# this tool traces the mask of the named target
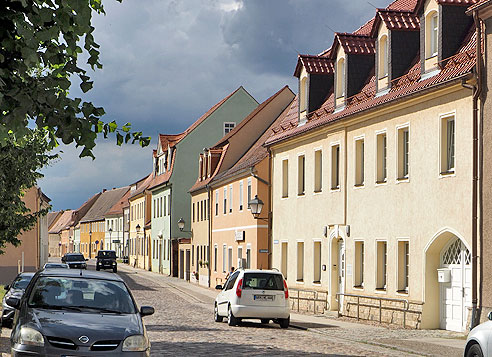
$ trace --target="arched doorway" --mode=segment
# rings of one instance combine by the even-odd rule
[[[439,328],[457,331],[464,331],[466,327],[469,309],[471,305],[471,254],[464,239],[456,231],[446,228],[437,233],[428,244],[425,249],[424,298],[424,304],[422,308],[422,320],[421,327],[425,329]],[[438,279],[438,270],[441,270],[441,283]]]
[[[440,283],[440,303],[441,307],[440,316],[440,327],[447,330],[462,331],[466,328],[468,313],[468,309],[471,305],[471,291],[472,283],[471,254],[464,244],[458,237],[449,242],[441,252],[441,268],[449,269],[450,275],[449,282],[444,282]]]

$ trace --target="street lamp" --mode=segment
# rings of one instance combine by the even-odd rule
[[[184,230],[185,224],[186,223],[182,217],[178,220],[177,225],[178,223],[178,227],[181,232],[190,233],[192,234],[193,237],[193,233],[190,229],[190,231],[186,231]]]
[[[110,240],[110,250],[112,250],[112,242],[111,238],[112,232],[112,228],[109,228],[108,232],[109,230]]]
[[[255,219],[263,219],[258,217],[261,213],[262,209],[264,205],[263,201],[261,199],[260,200],[256,194],[255,197],[247,203],[250,206],[251,212],[253,215]]]

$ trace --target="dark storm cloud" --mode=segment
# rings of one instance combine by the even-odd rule
[[[153,137],[152,147],[144,149],[129,145],[119,148],[112,142],[100,140],[96,152],[96,161],[77,158],[81,150],[71,147],[65,148],[62,161],[44,170],[46,177],[39,184],[52,200],[54,208],[77,207],[95,192],[105,188],[124,185],[144,176],[152,166],[151,149],[155,147],[157,133],[180,133],[218,101],[242,84],[260,103],[287,83],[296,92],[297,84],[292,75],[297,60],[297,52],[315,54],[329,47],[333,41],[333,33],[330,28],[336,31],[354,31],[373,16],[376,10],[365,0],[248,0],[244,1],[224,0],[183,0],[179,1],[161,0],[125,0],[121,3],[109,0],[104,2],[107,16],[94,16],[95,39],[101,46],[101,60],[104,68],[95,72],[88,70],[94,81],[94,89],[83,95],[75,84],[71,90],[71,95],[81,97],[105,108],[107,114],[103,118],[105,122],[116,120],[120,125],[130,121],[135,129]],[[384,7],[390,3],[384,0],[370,0],[375,6]]]

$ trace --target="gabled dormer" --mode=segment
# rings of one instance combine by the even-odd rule
[[[298,62],[294,74],[299,80],[299,95],[298,108],[299,126],[306,122],[308,113],[313,111],[319,109],[328,96],[332,91],[333,87],[334,69],[333,62],[326,54],[322,56],[304,55],[298,55]]]
[[[334,63],[335,72],[334,79],[334,89],[335,111],[344,107],[348,98],[353,96],[361,90],[374,66],[375,50],[375,40],[369,36],[345,33],[336,33],[330,56]]]
[[[217,148],[204,148],[202,153],[200,153],[199,158],[199,172],[198,181],[203,181],[211,177],[217,166],[220,160],[220,157],[222,153],[222,147]]]
[[[466,1],[440,0],[420,0],[417,9],[418,14],[420,18],[420,43],[421,73],[425,76],[436,72],[446,59],[448,59],[454,55],[468,33],[473,20],[465,12],[470,3]]]
[[[391,85],[391,81],[405,74],[412,62],[419,53],[419,17],[410,11],[396,11],[384,9],[378,9],[376,15],[371,35],[375,40],[376,52],[375,69],[376,91],[380,93],[387,91]]]

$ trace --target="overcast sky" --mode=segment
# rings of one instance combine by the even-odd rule
[[[53,209],[75,209],[96,192],[129,184],[150,173],[152,164],[152,149],[156,147],[158,133],[180,133],[218,101],[242,85],[260,103],[286,84],[296,93],[297,84],[293,75],[298,54],[316,54],[331,46],[334,32],[352,32],[374,16],[375,7],[386,7],[391,0],[238,0],[125,0],[121,3],[113,0],[104,0],[106,15],[94,15],[95,40],[100,44],[102,69],[91,73],[95,88],[83,95],[75,84],[70,93],[105,108],[104,122],[115,120],[121,125],[130,121],[135,129],[153,138],[151,146],[143,149],[136,145],[116,146],[115,140],[99,140],[95,150],[96,160],[78,158],[80,151],[72,146],[60,146],[61,159],[44,169],[45,178],[39,182],[40,187],[52,200]]]

